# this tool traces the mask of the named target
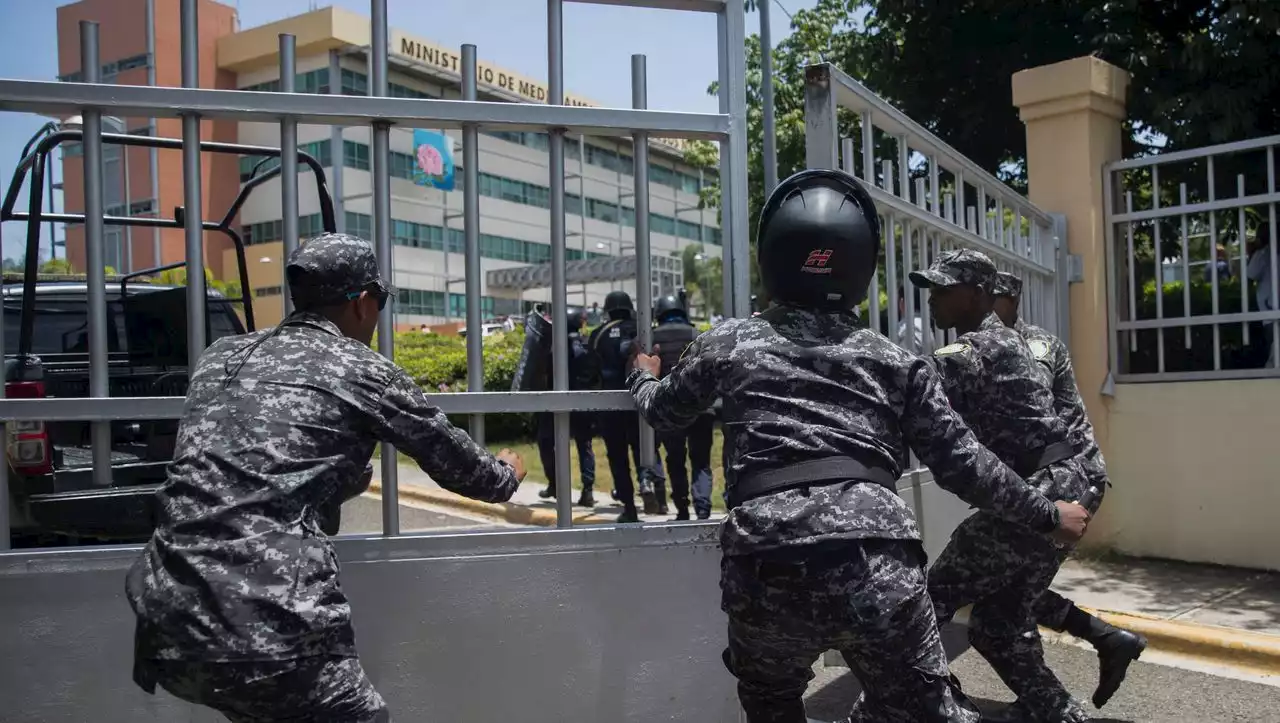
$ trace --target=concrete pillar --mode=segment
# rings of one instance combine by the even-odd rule
[[[1121,158],[1122,125],[1126,115],[1125,102],[1129,73],[1094,57],[1082,57],[1017,72],[1012,79],[1013,102],[1026,126],[1029,197],[1041,209],[1066,215],[1069,252],[1083,260],[1083,282],[1070,285],[1070,349],[1078,384],[1104,455],[1109,451],[1109,400],[1100,393],[1108,375],[1109,351],[1103,173],[1104,164]]]

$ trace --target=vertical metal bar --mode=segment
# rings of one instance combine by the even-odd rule
[[[10,550],[11,546],[9,475],[9,466],[7,458],[8,440],[7,424],[0,420],[0,442],[6,451],[4,459],[0,461],[0,551]],[[0,400],[4,399],[6,395],[7,371],[5,378],[0,384]],[[0,359],[5,359],[4,334],[0,334]]]
[[[1277,223],[1276,204],[1273,202],[1268,205],[1268,222],[1270,231],[1269,248],[1270,259],[1269,260],[1271,293],[1270,297],[1273,312],[1280,308],[1280,277],[1280,269],[1277,265]],[[1274,195],[1277,189],[1276,183],[1274,146],[1267,146],[1267,184],[1268,194]],[[1280,366],[1280,317],[1272,321],[1273,326],[1272,347],[1271,355]]]
[[[201,139],[200,117],[192,112],[182,115],[183,141],[182,145],[187,279],[188,328],[187,333],[189,368],[194,369],[197,361],[205,346],[206,333],[204,308],[207,300],[205,286],[205,267],[203,249],[203,205],[200,143]],[[199,87],[198,57],[199,43],[197,0],[181,0],[181,75],[183,88],[195,88]]]
[[[929,179],[928,188],[930,204],[929,209],[934,216],[941,215],[941,197],[939,171],[940,170],[936,156],[930,156],[927,160],[929,168]],[[921,203],[923,208],[923,197]]]
[[[747,120],[745,37],[745,8],[741,2],[727,2],[719,15],[724,19],[719,52],[725,57],[725,74],[720,87],[722,111],[730,116],[730,129],[727,140],[722,144],[722,219],[727,228],[725,249],[726,289],[731,284],[732,315],[743,318],[750,314],[749,239],[747,220],[748,213]]]
[[[466,321],[468,329],[475,330],[467,335],[468,392],[484,392],[482,343],[481,294],[480,222],[478,180],[478,128],[473,124],[466,124],[462,130],[464,186],[463,193],[465,290],[466,294]],[[462,93],[464,101],[477,101],[477,50],[475,44],[463,44],[462,49]],[[470,434],[477,443],[483,445],[485,436],[485,418],[483,414],[474,414],[470,420]]]
[[[901,135],[897,137],[898,151],[899,196],[908,202],[911,202],[911,189],[909,164],[910,152],[907,136]]]
[[[997,198],[996,205],[996,217],[994,221],[998,245],[1002,248],[1008,248],[1008,231],[1005,225],[1005,210],[1003,198]]]
[[[637,276],[637,315],[638,341],[645,353],[652,353],[652,315],[653,303],[649,217],[650,199],[648,168],[648,133],[635,132],[634,137],[635,223],[635,245]],[[631,62],[632,108],[647,109],[647,68],[646,56],[642,54],[632,54]],[[641,464],[647,468],[653,468],[656,451],[654,431],[648,424],[641,422],[639,439]],[[735,305],[738,300],[735,292]]]
[[[899,282],[897,268],[897,250],[896,243],[895,218],[894,214],[886,214],[884,229],[885,237],[883,245],[885,251],[886,267],[885,271],[888,314],[888,328],[886,336],[896,343],[903,345],[899,329],[900,325],[898,303]],[[904,219],[903,234],[908,233]]]
[[[979,184],[977,188],[978,192],[978,206],[976,210],[974,232],[985,239],[990,240],[989,227],[987,219],[988,201],[985,185]]]
[[[56,210],[54,206],[55,202],[55,193],[54,164],[49,164],[46,175],[47,181],[47,207],[49,213],[54,213]],[[48,225],[50,244],[50,259],[56,259],[56,229],[54,220],[49,220]],[[0,399],[4,398],[0,395]]]
[[[1137,294],[1136,289],[1133,221],[1125,221],[1127,248],[1127,255],[1125,263],[1128,277],[1127,291],[1128,301],[1128,318],[1131,322],[1137,320]],[[1133,211],[1132,191],[1125,191],[1125,211],[1127,215]],[[1129,335],[1130,339],[1130,351],[1137,351],[1137,330],[1131,330]]]
[[[804,118],[805,124],[805,168],[816,169],[838,168],[839,141],[836,114],[837,105],[825,67],[820,67],[806,77]],[[725,105],[722,101],[721,112],[725,112]]]
[[[374,122],[372,128],[371,168],[373,184],[373,225],[374,247],[382,277],[389,282],[393,279],[394,268],[392,259],[390,199],[390,128],[388,123]],[[388,83],[388,41],[387,0],[371,0],[371,44],[369,55],[371,75],[367,94],[372,97],[386,96]],[[398,476],[397,454],[392,446],[383,444],[381,450],[383,536],[399,535]],[[394,329],[393,304],[388,304],[379,313],[378,351],[389,359],[394,357]],[[446,306],[449,300],[446,284]]]
[[[861,144],[863,179],[872,187],[877,186],[875,163],[874,130],[873,116],[870,110],[862,111],[860,119],[860,125],[862,132],[862,146]]]
[[[568,374],[567,285],[566,265],[564,128],[551,128],[549,132],[550,230],[552,274],[552,345],[553,389],[559,391],[568,390]],[[568,412],[557,412],[553,416],[556,467],[554,485],[556,492],[557,526],[563,528],[572,527],[572,499],[570,459],[571,438]],[[547,0],[548,63],[548,105],[563,105],[563,0]],[[647,213],[643,218],[636,208],[636,224],[647,223]],[[636,197],[640,197],[640,176],[635,179]],[[641,142],[637,142],[635,153],[639,158]],[[639,264],[641,249],[636,248]],[[644,287],[638,284],[638,293]],[[642,455],[645,447],[642,442],[641,449]]]
[[[727,317],[733,316],[733,267],[731,258],[733,251],[731,229],[728,219],[729,206],[725,205],[728,191],[727,181],[731,163],[728,155],[729,145],[721,141],[718,148],[719,172],[721,196],[721,221],[722,299],[723,314]],[[721,114],[728,114],[730,106],[729,92],[730,58],[733,49],[729,41],[729,24],[727,11],[722,10],[717,15],[718,109]],[[808,154],[809,133],[806,129],[806,153]],[[806,128],[808,123],[809,112],[806,106]]]
[[[90,362],[89,397],[104,398],[109,396],[108,351],[108,325],[105,278],[103,207],[103,151],[101,135],[102,113],[96,109],[84,109],[82,113],[86,265],[87,300]],[[100,487],[111,487],[111,427],[108,421],[91,422],[93,485]],[[99,83],[101,72],[99,53],[99,27],[95,21],[79,21],[81,65],[85,83]]]
[[[282,118],[280,124],[281,171],[280,176],[282,220],[282,257],[287,261],[298,246],[299,220],[298,197],[298,132],[296,119]],[[296,39],[292,34],[280,33],[279,38],[279,79],[281,92],[294,94],[296,81]],[[292,295],[286,292],[283,296],[283,316],[288,316],[294,311]],[[282,278],[282,287],[287,288],[287,280]],[[282,275],[285,264],[281,263]]]
[[[763,129],[764,183],[763,195],[767,198],[778,183],[777,172],[777,157],[775,131],[775,111],[772,66],[772,52],[770,18],[770,0],[766,0],[757,4],[759,15],[761,52]]]
[[[1104,209],[1106,273],[1109,345],[1109,377],[1120,373],[1119,360],[1118,312],[1119,304],[1116,290],[1118,270],[1115,260],[1116,253],[1115,224],[1112,220],[1116,199],[1113,183],[1114,172],[1108,166],[1103,173]]]
[[[331,127],[330,140],[330,154],[332,162],[330,185],[333,203],[336,232],[346,233],[345,214],[344,181],[345,159],[343,127],[335,124]],[[342,94],[341,73],[341,61],[339,51],[334,49],[329,51],[329,94],[335,96]]]
[[[952,222],[961,225],[967,230],[969,230],[967,223],[968,217],[966,201],[965,184],[964,175],[963,171],[957,171],[955,175],[955,203],[952,214]]]
[[[878,274],[873,274],[870,281],[867,297],[868,307],[869,326],[877,331],[880,331],[879,316],[879,292]],[[854,155],[853,138],[846,138],[842,140],[841,169],[852,175],[857,175],[857,162]],[[874,169],[866,163],[865,157],[863,163],[864,172],[861,180],[870,187],[876,184]],[[864,113],[863,135],[866,136],[866,113]]]
[[[133,217],[131,206],[129,159],[130,147],[125,145],[120,146],[123,182],[124,186],[123,190],[124,216]],[[132,225],[125,225],[123,232],[123,240],[125,252],[122,256],[126,273],[134,272],[132,238]],[[120,119],[120,134],[128,134],[127,121]]]
[[[1191,313],[1190,291],[1189,236],[1187,213],[1180,213],[1180,224],[1183,294],[1184,320],[1190,321]],[[1188,201],[1187,186],[1185,182],[1180,184],[1179,191],[1179,205],[1185,207]],[[1184,344],[1186,349],[1190,351],[1192,344],[1191,327],[1189,323],[1184,328]]]
[[[1209,222],[1210,236],[1209,240],[1210,258],[1212,314],[1216,317],[1220,312],[1219,305],[1219,283],[1216,263],[1217,259],[1216,246],[1218,240],[1216,210],[1209,210]],[[1216,321],[1212,324],[1213,336],[1214,370],[1221,370],[1221,351],[1220,324]],[[1213,203],[1216,199],[1216,191],[1214,158],[1211,154],[1207,159],[1208,191],[1208,202]]]
[[[146,0],[145,19],[146,52],[148,56],[147,75],[147,86],[156,86],[155,35],[155,0]],[[159,185],[158,148],[149,148],[148,155],[151,195],[154,205],[153,216],[159,218],[161,209]],[[153,266],[163,265],[161,239],[161,229],[157,227],[152,229]],[[149,121],[149,132],[152,137],[159,137],[157,120],[153,116]]]
[[[1245,234],[1245,225],[1246,221],[1244,207],[1240,207],[1238,211],[1237,226],[1237,237],[1239,242],[1241,263],[1238,278],[1240,282],[1241,312],[1246,314],[1249,310],[1248,295],[1248,283],[1245,273],[1247,262]],[[1237,175],[1237,197],[1245,197],[1245,177],[1242,173]],[[1243,344],[1247,347],[1250,343],[1250,322],[1242,322],[1242,334]],[[1158,248],[1157,244],[1157,259],[1159,259]]]

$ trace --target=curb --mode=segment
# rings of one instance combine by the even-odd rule
[[[1093,609],[1081,606],[1082,610],[1097,617],[1110,624],[1146,636],[1149,650],[1180,654],[1226,665],[1249,668],[1268,675],[1280,675],[1280,636],[1217,626],[1163,619],[1134,613]]]
[[[409,485],[401,485],[398,491],[400,496],[424,504],[452,509],[500,522],[514,525],[552,527],[557,526],[557,513],[553,510],[534,508],[508,502],[498,503],[489,503],[468,498],[443,490],[430,489]],[[572,520],[574,524],[608,523],[615,521],[611,517],[593,512],[583,511],[574,513]],[[381,494],[380,480],[372,480],[367,491]]]

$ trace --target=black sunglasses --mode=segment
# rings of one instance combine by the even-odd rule
[[[373,287],[364,290],[352,292],[348,292],[347,297],[348,300],[355,300],[363,293],[367,291],[377,296],[378,306],[379,311],[384,310],[390,296],[389,292],[380,288]]]

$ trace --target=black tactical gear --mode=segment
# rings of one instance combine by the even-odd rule
[[[613,319],[620,319],[631,318],[635,309],[634,305],[630,296],[624,291],[611,291],[605,298],[603,310]]]

